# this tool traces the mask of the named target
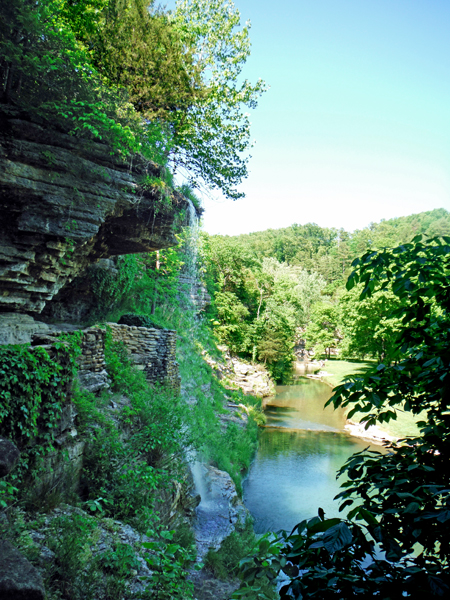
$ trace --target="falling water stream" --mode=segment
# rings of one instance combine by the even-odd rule
[[[261,434],[259,448],[244,485],[244,502],[254,518],[255,533],[264,533],[268,531],[290,530],[301,520],[315,516],[319,507],[324,509],[327,517],[339,516],[339,504],[332,499],[340,490],[340,482],[336,481],[336,472],[350,455],[367,447],[369,443],[344,432],[345,416],[342,410],[334,411],[332,407],[324,408],[324,403],[331,397],[331,388],[320,381],[302,378],[296,386],[278,386],[276,395],[268,400],[265,407],[267,423]],[[381,450],[378,445],[374,449]]]

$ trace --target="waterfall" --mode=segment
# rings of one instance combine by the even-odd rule
[[[194,482],[195,492],[199,494],[201,498],[201,507],[204,508],[208,506],[212,499],[211,493],[208,484],[206,476],[206,469],[203,463],[198,460],[194,460],[194,461],[190,463],[190,468]]]
[[[190,199],[186,198],[188,205],[188,225],[184,230],[183,234],[184,240],[184,264],[181,270],[179,279],[180,285],[180,290],[186,298],[188,298],[194,310],[194,314],[198,314],[210,300],[209,296],[199,277],[198,270],[198,253],[200,229],[199,218],[195,207]]]
[[[186,198],[188,205],[188,225],[185,231],[185,250],[186,262],[183,267],[182,271],[185,276],[194,280],[197,278],[197,267],[198,247],[199,233],[200,229],[199,224],[199,219],[195,207],[190,199]]]

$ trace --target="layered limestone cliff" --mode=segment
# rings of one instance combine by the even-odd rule
[[[137,155],[126,160],[111,154],[109,146],[97,142],[84,140],[53,130],[29,119],[27,115],[12,107],[0,105],[0,312],[16,312],[37,315],[48,305],[61,288],[99,259],[119,255],[151,251],[176,245],[174,233],[188,214],[188,203],[180,194],[173,192],[170,201],[160,197],[158,190],[147,182],[161,175],[161,168]]]

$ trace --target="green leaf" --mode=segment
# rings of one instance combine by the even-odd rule
[[[408,504],[406,508],[403,512],[406,513],[415,513],[419,511],[420,509],[421,508],[419,503],[417,502],[412,502]]]
[[[332,554],[338,551],[351,544],[353,540],[351,532],[347,525],[343,522],[340,522],[332,527],[327,531],[323,534],[322,539],[324,545],[328,552]]]

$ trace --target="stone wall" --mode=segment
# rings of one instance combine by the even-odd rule
[[[78,379],[81,387],[87,391],[96,392],[100,390],[109,388],[109,381],[105,363],[105,330],[98,327],[90,327],[80,331],[68,330],[70,331],[49,330],[43,334],[39,333],[32,335],[32,346],[44,346],[50,353],[52,350],[52,345],[61,334],[66,335],[72,333],[80,336],[79,343],[81,350],[81,354],[77,357],[78,373]]]
[[[110,323],[107,325],[111,331],[113,341],[124,343],[136,367],[144,372],[147,380],[152,383],[164,383],[175,389],[180,389],[180,380],[178,364],[176,360],[176,331],[172,330],[130,326]],[[93,393],[109,387],[109,381],[105,361],[105,342],[106,330],[100,327],[89,327],[76,334],[82,333],[79,343],[82,352],[77,359],[78,367],[78,379],[81,387]],[[33,346],[45,344],[47,349],[51,349],[51,342],[62,333],[70,332],[51,331],[50,333],[33,335]]]
[[[112,335],[114,341],[124,343],[138,369],[143,370],[148,381],[164,383],[175,389],[180,389],[180,380],[178,364],[176,360],[176,331],[172,330],[132,326],[109,323]]]
[[[95,392],[109,387],[109,381],[105,361],[105,330],[98,327],[92,327],[84,330],[80,345],[81,349],[81,355],[77,358],[78,366],[78,379],[81,387],[90,391]]]

